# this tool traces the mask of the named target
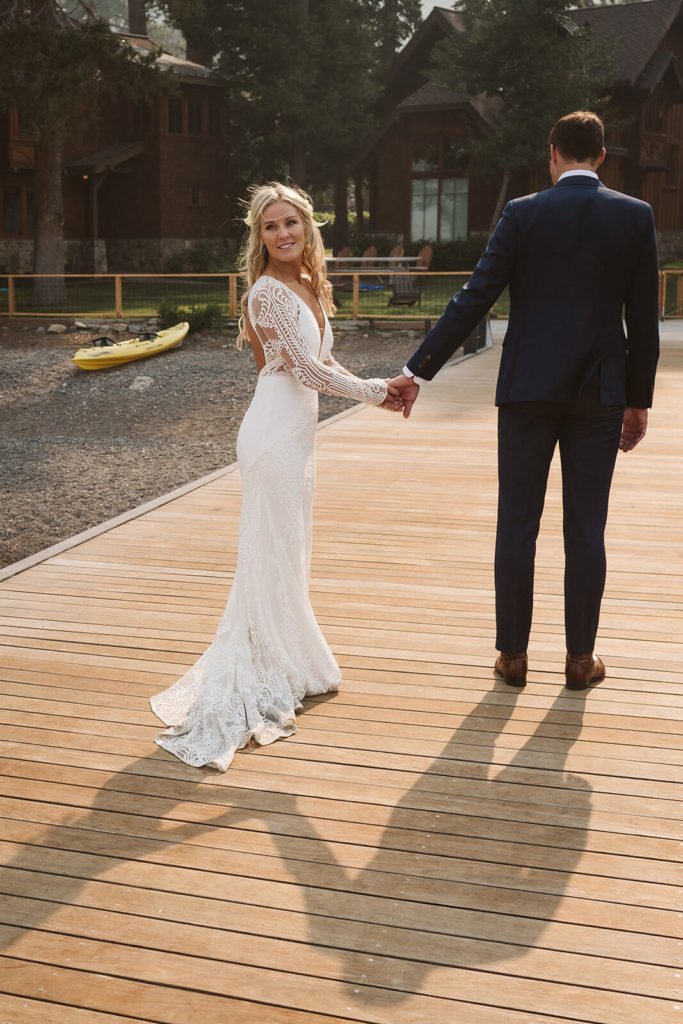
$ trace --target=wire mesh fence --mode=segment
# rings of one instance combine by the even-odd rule
[[[0,316],[128,319],[160,316],[168,308],[191,311],[213,306],[226,318],[237,318],[242,284],[238,274],[223,274],[91,275],[11,275],[0,278]],[[342,272],[330,274],[339,319],[398,319],[415,320],[438,317],[451,297],[469,277],[469,273],[435,273],[370,272]],[[507,316],[508,298],[503,294],[493,311],[496,315]]]
[[[683,270],[663,270],[660,275],[660,310],[662,318],[678,318],[683,317]]]
[[[234,274],[195,274],[125,275],[103,274],[99,275],[11,275],[0,278],[0,315],[29,317],[96,318],[127,319],[157,317],[168,307],[187,309],[215,306],[226,317],[237,316],[238,276]]]
[[[169,308],[190,311],[212,306],[227,319],[239,316],[239,301],[242,285],[239,275],[232,273],[209,274],[180,274],[20,275],[0,275],[0,316],[131,319],[157,317]],[[336,271],[330,273],[338,319],[393,319],[418,320],[439,318],[449,300],[469,278],[471,272],[408,272],[389,268],[384,270]],[[660,273],[660,309],[662,317],[683,317],[683,270],[665,270]],[[509,310],[509,296],[506,289],[492,307],[492,316],[507,317]]]

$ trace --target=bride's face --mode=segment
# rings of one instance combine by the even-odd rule
[[[261,226],[261,238],[271,260],[285,263],[300,261],[304,250],[305,238],[305,229],[301,216],[295,207],[287,201],[277,200],[265,208]]]

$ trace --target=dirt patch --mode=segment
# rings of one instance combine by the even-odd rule
[[[12,323],[0,328],[0,480],[3,510],[0,522],[0,567],[17,561],[235,461],[235,444],[240,423],[251,398],[256,381],[251,352],[236,350],[234,329],[192,336],[178,350],[111,369],[88,372],[77,369],[70,356],[100,331],[50,334],[34,322]],[[421,330],[378,331],[366,325],[353,329],[335,326],[335,358],[353,372],[362,377],[391,376],[399,370],[421,338]],[[355,403],[320,395],[320,418],[325,419]]]

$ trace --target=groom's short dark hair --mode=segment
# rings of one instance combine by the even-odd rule
[[[581,163],[588,161],[597,161],[604,146],[604,126],[602,121],[595,113],[588,111],[576,111],[559,119],[551,130],[548,141],[548,145],[554,145],[564,158]]]

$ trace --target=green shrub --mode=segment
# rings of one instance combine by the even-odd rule
[[[405,243],[405,256],[416,256],[422,247],[428,244],[432,246],[433,253],[430,271],[434,272],[443,271],[472,271],[486,246],[486,240],[483,236],[479,235],[466,238],[444,242],[430,242],[423,240]]]
[[[205,239],[177,251],[166,259],[163,270],[167,273],[208,273],[225,272],[232,265],[234,258],[223,241],[215,239]]]
[[[191,305],[188,309],[171,302],[166,302],[161,304],[158,311],[158,329],[166,329],[186,320],[189,324],[189,334],[195,333],[220,327],[223,323],[223,312],[219,304],[209,304],[202,306]]]

